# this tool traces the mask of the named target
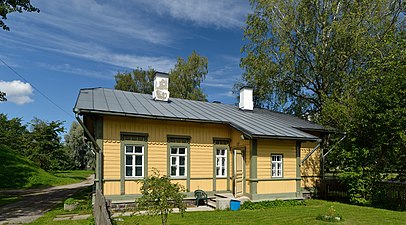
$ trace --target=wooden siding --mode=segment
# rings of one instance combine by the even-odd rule
[[[203,145],[195,144],[191,144],[190,147],[190,174],[191,178],[202,178],[213,177],[213,144],[207,144]]]
[[[161,174],[166,175],[167,165],[167,146],[166,142],[154,142],[149,141],[148,144],[148,174],[151,175],[153,169],[157,169]]]
[[[296,181],[294,180],[290,181],[262,181],[258,182],[257,189],[257,193],[260,194],[270,194],[289,193],[296,192]]]
[[[199,189],[204,190],[212,190],[213,186],[213,180],[211,177],[210,179],[206,179],[192,180],[190,182],[190,192],[192,192]]]
[[[129,180],[125,181],[125,189],[126,193],[138,193],[136,194],[140,193],[141,183],[137,182],[133,180]]]
[[[120,146],[119,142],[108,142],[104,141],[103,144],[103,155],[104,165],[103,169],[104,179],[119,179],[120,177]]]
[[[271,159],[271,154],[283,154],[283,178],[296,178],[296,142],[287,140],[279,140],[263,139],[258,141],[258,148],[257,153],[258,151],[257,166],[257,175],[258,179],[264,178],[267,179],[272,178],[271,175],[272,166]]]
[[[217,178],[216,181],[216,191],[227,191],[227,179],[225,178]],[[230,180],[230,188],[232,188],[231,186],[232,180]]]
[[[167,175],[167,135],[190,136],[190,175],[192,179],[190,182],[190,192],[197,186],[204,186],[206,191],[212,191],[213,187],[212,179],[203,185],[200,180],[193,180],[193,178],[203,178],[207,179],[213,177],[213,138],[230,138],[231,129],[226,125],[218,124],[198,123],[162,120],[152,120],[133,118],[104,116],[103,136],[104,166],[103,164],[104,179],[120,179],[120,132],[137,133],[144,133],[148,134],[148,156],[148,174],[151,174],[152,169],[155,168],[159,170],[161,174]],[[106,181],[105,185],[104,194],[107,195],[120,194],[120,182],[116,182]],[[139,194],[139,187],[135,185],[133,181],[125,181],[125,194]],[[179,182],[186,187],[186,180],[174,180],[174,182]]]
[[[120,193],[120,182],[118,181],[105,181],[104,183],[104,187],[103,187],[105,196],[106,195],[119,195]]]
[[[228,165],[230,179],[229,188],[233,191],[232,179],[233,175],[233,149],[244,149],[245,171],[245,178],[249,180],[250,176],[251,140],[243,140],[241,137],[242,133],[226,125],[220,124],[196,123],[190,122],[159,120],[151,120],[135,118],[105,116],[104,118],[103,131],[103,142],[104,160],[103,169],[105,182],[104,183],[104,195],[120,195],[121,190],[125,190],[124,194],[140,194],[139,190],[140,186],[136,182],[128,180],[124,181],[124,187],[121,187],[120,181],[120,159],[121,155],[120,133],[124,132],[133,133],[143,133],[148,134],[147,151],[146,159],[148,159],[148,174],[150,175],[153,168],[158,169],[162,175],[167,175],[167,156],[168,152],[167,137],[169,135],[190,136],[190,176],[189,191],[192,192],[197,189],[202,189],[206,191],[213,191],[213,176],[215,176],[213,154],[213,138],[226,138],[231,140],[230,145],[230,150],[227,161]],[[283,178],[296,178],[296,141],[281,140],[261,139],[257,143],[257,179],[271,179],[271,154],[283,154]],[[296,183],[294,180],[282,181],[259,181],[257,187],[257,194],[266,194],[296,192]],[[227,178],[216,178],[215,191],[227,191]],[[180,180],[172,180],[172,182],[181,184],[187,188],[188,181],[185,179]],[[246,180],[245,185],[245,193],[250,193],[250,182]],[[302,143],[302,159],[304,156],[303,150],[307,147],[308,143]]]
[[[320,162],[321,155],[320,148],[319,148],[302,164],[301,165],[301,177],[302,175],[301,186],[303,188],[311,188],[316,186],[316,182],[319,178],[321,170],[321,160]],[[301,160],[316,147],[318,143],[316,142],[302,142],[301,147]]]

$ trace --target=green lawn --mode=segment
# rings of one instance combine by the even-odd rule
[[[305,225],[322,224],[330,224],[332,223],[316,220],[316,217],[320,214],[326,214],[329,208],[333,206],[337,212],[343,217],[343,221],[331,224],[363,224],[367,225],[382,224],[406,224],[406,212],[400,212],[366,207],[356,206],[334,202],[330,202],[319,200],[307,200],[305,206],[289,206],[277,207],[268,209],[256,210],[224,211],[200,212],[187,212],[183,218],[178,214],[170,214],[168,224],[184,225],[195,224],[200,224],[204,225],[211,224],[228,225],[241,224],[301,224]],[[66,221],[52,221],[57,215],[66,214],[63,210],[61,205],[48,212],[45,216],[30,224],[34,225],[47,224],[65,225],[63,224],[83,225],[88,224],[92,220]],[[159,217],[139,216],[122,217],[123,221],[116,221],[117,225],[130,224],[137,224],[141,225],[152,224],[161,224]],[[72,213],[87,214],[91,214],[91,208],[86,208],[88,209],[75,211]]]
[[[91,171],[72,171],[50,172],[45,171],[37,166],[25,157],[18,155],[6,146],[0,145],[0,181],[0,190],[11,189],[20,189],[39,188],[69,184],[79,182],[95,172]]]
[[[307,200],[305,206],[297,206],[277,207],[269,209],[255,210],[227,211],[201,212],[186,213],[183,218],[178,214],[169,215],[169,224],[203,224],[201,225],[214,224],[224,225],[231,224],[301,224],[307,225],[312,224],[329,224],[330,222],[315,220],[319,214],[325,214],[332,205],[344,220],[333,224],[363,224],[367,225],[378,224],[406,224],[406,212],[399,212],[373,208],[356,206],[346,204],[316,200]],[[121,218],[125,221],[117,221],[117,224],[160,224],[160,218],[156,217],[138,216]]]

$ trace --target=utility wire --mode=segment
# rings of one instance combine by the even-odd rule
[[[26,79],[10,66],[4,61],[0,58],[0,61],[12,71],[24,81],[27,83],[28,83],[39,93],[51,103],[62,111],[69,116],[74,119],[75,119],[72,115],[65,110],[57,104],[41,91],[35,86]]]

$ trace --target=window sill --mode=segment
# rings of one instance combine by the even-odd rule
[[[187,177],[183,176],[175,177],[176,176],[172,176],[170,177],[169,178],[169,179],[174,180],[187,180]]]
[[[125,177],[125,180],[140,180],[144,179],[144,177]]]

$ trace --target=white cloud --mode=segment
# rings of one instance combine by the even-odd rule
[[[113,80],[114,78],[115,71],[102,71],[90,70],[82,68],[80,68],[76,66],[65,63],[66,64],[56,64],[38,63],[38,65],[42,68],[43,68],[59,72],[66,73],[75,74],[80,76],[109,80]]]
[[[208,27],[209,26],[215,26],[218,28],[241,28],[244,24],[246,18],[249,12],[250,8],[247,2],[244,2],[232,0],[208,0],[204,1],[200,0],[178,0],[146,1],[140,0],[139,3],[153,10],[162,16],[168,15],[174,18],[184,20],[192,21],[199,25]]]
[[[206,78],[202,84],[202,86],[218,88],[221,88],[225,90],[231,90],[238,77],[240,76],[241,71],[238,70],[230,64],[231,65],[223,65],[220,67],[216,69],[211,71],[207,74]]]
[[[78,39],[98,42],[98,41],[112,44],[123,39],[137,41],[143,41],[155,44],[160,44],[167,45],[171,42],[172,38],[171,30],[156,23],[150,19],[137,13],[138,8],[136,4],[127,1],[123,3],[112,1],[103,2],[95,0],[73,0],[69,1],[69,10],[62,6],[68,3],[63,0],[54,0],[50,1],[40,1],[34,5],[42,10],[40,13],[22,17],[12,19],[19,21],[23,24],[30,24],[35,26],[35,29],[51,28],[56,33],[63,33],[70,36],[74,36]],[[13,32],[17,31],[19,26],[14,26]]]
[[[33,88],[29,83],[25,83],[19,80],[9,81],[11,82],[0,80],[0,91],[5,92],[6,94],[7,101],[15,103],[19,105],[25,104],[35,101],[30,97],[33,93]]]

